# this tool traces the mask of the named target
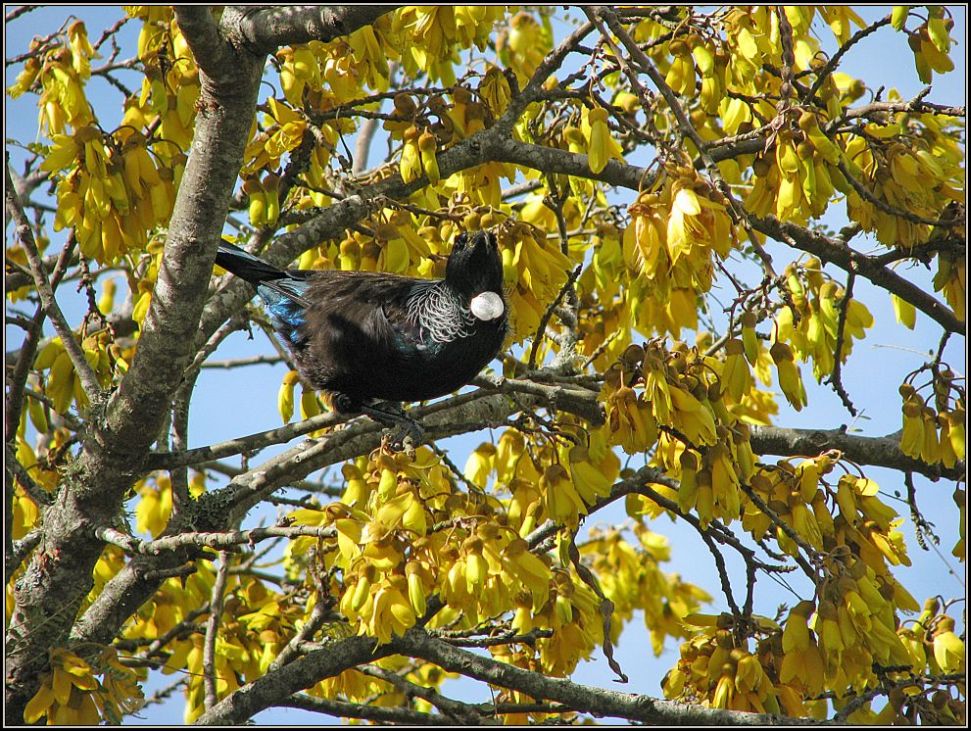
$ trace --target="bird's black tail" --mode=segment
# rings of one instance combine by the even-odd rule
[[[222,241],[218,248],[215,263],[237,276],[254,284],[262,283],[288,277],[287,272],[275,267],[262,259],[228,242]]]

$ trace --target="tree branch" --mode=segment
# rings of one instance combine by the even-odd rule
[[[273,705],[279,707],[287,707],[326,714],[343,718],[352,718],[387,724],[400,724],[416,726],[454,726],[454,720],[439,715],[402,708],[391,708],[319,698],[299,693]]]
[[[580,712],[654,724],[687,725],[753,725],[814,724],[813,720],[731,711],[657,699],[642,695],[615,692],[582,685],[564,679],[548,677],[454,647],[427,634],[424,630],[413,628],[400,637],[393,638],[389,646],[397,653],[420,658],[438,665],[446,670],[498,686],[523,692],[534,698],[557,701],[567,707]]]
[[[933,480],[942,477],[953,480],[963,480],[967,467],[963,461],[949,469],[939,465],[929,465],[907,456],[900,449],[899,437],[895,434],[882,437],[866,437],[847,434],[843,429],[824,430],[814,429],[795,429],[776,427],[750,426],[753,451],[759,454],[773,454],[782,456],[817,455],[832,449],[840,450],[845,457],[858,464],[883,467],[908,472],[917,472]]]
[[[236,55],[223,38],[212,14],[212,5],[177,5],[173,7],[176,19],[197,64],[206,77],[214,81],[221,86],[226,83],[236,83]]]
[[[899,296],[926,314],[948,331],[964,335],[966,331],[965,323],[959,320],[951,310],[924,290],[876,262],[871,258],[852,249],[839,240],[791,223],[780,221],[773,216],[761,218],[750,214],[749,218],[754,228],[765,234],[796,248],[818,256],[821,260],[833,263],[848,272],[854,272],[882,288]]]
[[[356,636],[328,643],[324,648],[303,655],[277,670],[270,670],[264,675],[231,694],[200,716],[196,723],[200,725],[241,725],[257,713],[269,707],[280,704],[281,700],[312,686],[324,679],[337,675],[345,670],[385,657],[394,651],[391,645],[376,647],[374,637]]]
[[[6,710],[8,723],[21,724],[27,700],[36,692],[37,677],[48,666],[48,650],[65,642],[81,602],[93,586],[92,570],[104,545],[93,535],[92,526],[110,525],[164,421],[169,402],[191,357],[218,242],[255,108],[262,61],[240,55],[233,67],[235,77],[231,93],[219,93],[223,87],[212,83],[202,71],[203,87],[190,156],[180,184],[153,295],[132,365],[102,411],[96,414],[72,470],[72,479],[45,518],[46,535],[15,592],[16,608],[8,629],[8,648],[16,647],[7,660]],[[187,41],[198,46],[204,39],[196,34],[196,26],[187,26]]]
[[[347,35],[361,27],[372,23],[383,15],[396,9],[397,5],[349,5],[345,6],[285,6],[250,9],[243,13],[238,20],[238,32],[251,52],[260,54],[273,53],[281,46],[301,44],[316,40],[326,42],[340,36]]]

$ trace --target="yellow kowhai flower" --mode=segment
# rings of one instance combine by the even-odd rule
[[[284,424],[289,423],[293,416],[294,410],[294,390],[295,386],[299,381],[299,376],[296,371],[290,370],[284,377],[282,381],[278,396],[278,409]]]
[[[440,176],[436,154],[437,150],[437,144],[435,136],[427,129],[421,133],[418,139],[418,145],[422,168],[429,181],[430,184],[434,185],[438,183]]]
[[[404,131],[404,144],[402,150],[400,166],[400,172],[403,180],[407,183],[411,182],[420,178],[422,173],[421,162],[421,153],[418,143],[419,133],[416,127],[412,126]]]
[[[791,610],[782,635],[783,656],[779,679],[783,683],[788,684],[795,681],[804,687],[807,695],[814,695],[822,691],[824,684],[824,667],[822,658],[815,640],[809,630],[808,619],[814,608],[810,601],[801,601]]]
[[[396,584],[391,587],[385,587],[378,590],[373,601],[373,609],[366,623],[368,634],[377,638],[379,643],[383,644],[390,642],[392,634],[400,635],[415,624],[417,618],[409,600]],[[363,630],[366,625],[362,622]]]
[[[727,391],[735,401],[741,401],[743,395],[749,391],[754,385],[751,374],[744,358],[745,348],[742,340],[732,339],[727,342],[725,347],[726,357],[722,370],[722,381],[725,385]]]
[[[586,514],[586,506],[577,491],[566,469],[557,463],[546,468],[540,479],[540,488],[543,493],[547,514],[554,520],[570,526],[576,526],[580,515]]]
[[[795,364],[792,349],[784,343],[777,342],[770,349],[770,354],[777,367],[780,386],[787,399],[796,411],[800,411],[808,402],[803,384],[798,369]]]
[[[942,254],[937,257],[938,269],[933,280],[935,291],[943,292],[946,300],[961,321],[965,320],[965,304],[967,296],[966,275],[966,264],[963,259],[953,258]]]
[[[669,50],[672,55],[671,64],[664,80],[676,94],[694,96],[696,85],[696,77],[692,51],[684,41],[678,39],[669,43]],[[706,59],[704,54],[698,54],[704,62]]]
[[[37,692],[26,705],[23,719],[31,725],[46,716],[48,725],[96,725],[101,719],[92,696],[99,686],[92,667],[88,663],[64,648],[56,648],[51,653],[51,673],[44,678]]]
[[[959,673],[964,671],[965,646],[963,641],[954,633],[955,623],[951,617],[942,616],[933,634],[932,644],[934,661],[942,673]]]
[[[904,384],[898,389],[903,399],[902,412],[903,421],[900,446],[903,453],[912,457],[919,458],[925,442],[924,432],[925,424],[923,417],[924,402],[913,387],[908,384]]]
[[[464,476],[471,482],[481,488],[485,487],[489,476],[495,468],[497,449],[493,442],[483,442],[469,455],[463,472]]]
[[[676,386],[669,389],[673,408],[670,420],[672,425],[684,431],[694,444],[714,444],[717,439],[714,417],[709,407],[682,387]]]
[[[512,94],[508,81],[500,68],[490,63],[480,83],[478,89],[479,95],[485,102],[495,119],[501,116],[505,111],[511,99]],[[465,134],[472,134],[468,130]]]
[[[72,66],[80,79],[86,79],[90,77],[90,58],[100,58],[89,41],[84,23],[80,21],[75,21],[68,27],[67,32],[71,56]]]
[[[359,66],[360,79],[370,88],[380,92],[387,91],[390,77],[390,69],[387,56],[384,49],[391,47],[387,42],[383,43],[382,22],[374,25],[365,25],[354,32],[348,37],[347,41]],[[396,52],[392,51],[393,55],[397,56]]]
[[[319,68],[315,54],[307,45],[300,45],[295,47],[287,47],[279,50],[276,55],[277,59],[281,62],[280,71],[281,84],[285,97],[289,103],[297,107],[303,103],[303,94],[305,86],[317,87],[321,86]]]
[[[501,60],[515,72],[520,84],[524,84],[534,72],[552,46],[552,36],[547,19],[542,26],[532,15],[525,12],[519,12],[511,19],[508,27],[501,32],[496,43],[497,51]]]
[[[623,151],[618,142],[614,140],[607,124],[608,112],[599,106],[588,111],[581,119],[581,130],[587,142],[588,165],[594,174],[600,173],[610,159],[622,160]]]
[[[950,412],[945,412],[938,415],[938,423],[941,429],[940,434],[941,461],[944,466],[949,468],[954,467],[958,461],[963,461],[965,457],[965,412],[960,408]]]
[[[682,254],[689,252],[692,246],[699,245],[716,251],[722,259],[727,257],[732,245],[733,235],[730,219],[723,203],[718,200],[721,196],[702,181],[692,177],[680,177],[673,183],[673,198],[667,226],[667,244],[672,263],[677,264]]]
[[[636,454],[646,452],[658,439],[657,425],[650,405],[630,388],[622,386],[612,393],[607,399],[607,411],[608,425],[614,442],[619,443],[628,454]]]

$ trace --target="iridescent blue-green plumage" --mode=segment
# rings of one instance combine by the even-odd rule
[[[220,244],[215,263],[255,285],[276,330],[293,357],[295,366],[308,384],[332,392],[338,410],[353,414],[376,400],[403,402],[423,400],[447,394],[470,382],[498,352],[506,333],[507,321],[502,282],[502,267],[495,235],[482,231],[458,235],[448,260],[444,280],[425,280],[389,274],[364,272],[281,270],[229,243]]]

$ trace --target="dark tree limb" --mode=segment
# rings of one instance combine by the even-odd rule
[[[318,698],[301,693],[298,693],[278,703],[273,706],[294,708],[344,718],[365,720],[383,724],[398,724],[414,726],[455,726],[454,720],[438,714],[426,713],[398,707],[392,708]]]
[[[835,449],[841,451],[845,457],[858,464],[882,467],[907,472],[916,472],[934,480],[941,478],[956,480],[964,479],[966,472],[965,462],[960,462],[950,469],[940,465],[929,465],[905,455],[900,448],[899,435],[895,434],[882,437],[867,437],[848,434],[842,429],[825,430],[817,429],[794,429],[777,427],[751,426],[751,440],[754,451],[759,454],[773,454],[783,456],[815,456],[828,450]]]
[[[373,5],[315,6],[283,6],[250,9],[243,12],[236,22],[240,38],[252,52],[260,54],[274,53],[281,46],[305,43],[315,40],[326,42],[340,36],[346,35],[361,27],[372,23],[381,16],[393,11],[398,5]]]
[[[394,637],[389,645],[395,652],[435,663],[446,670],[498,686],[520,691],[534,698],[555,701],[575,711],[645,723],[679,725],[785,725],[793,724],[808,725],[816,723],[812,720],[724,710],[652,698],[648,696],[611,691],[578,684],[565,679],[548,677],[454,647],[441,640],[432,637],[423,630],[413,628],[400,637]]]
[[[328,643],[324,648],[307,653],[277,670],[271,670],[261,677],[223,699],[197,719],[196,725],[242,725],[255,714],[274,705],[298,692],[311,687],[323,679],[337,675],[345,670],[382,658],[394,652],[392,644],[376,647],[374,637],[357,636]]]
[[[951,310],[931,295],[873,259],[850,248],[839,240],[789,222],[783,222],[772,216],[761,218],[749,214],[753,227],[762,233],[816,256],[825,262],[830,262],[848,272],[854,272],[882,288],[899,296],[926,314],[948,331],[964,335],[966,331],[965,323],[959,320]]]

